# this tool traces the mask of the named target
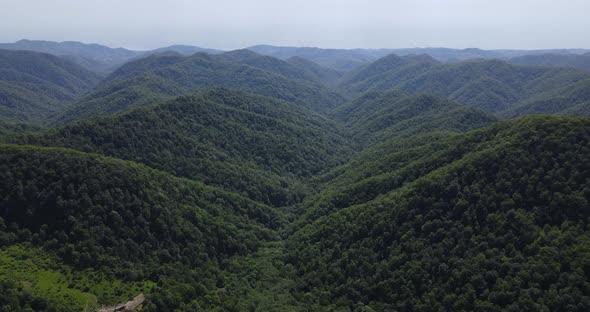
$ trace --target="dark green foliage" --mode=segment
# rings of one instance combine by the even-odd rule
[[[0,116],[18,121],[43,122],[51,115],[64,110],[70,104],[83,93],[95,86],[98,82],[98,76],[73,63],[48,54],[26,51],[20,51],[0,50]]]
[[[0,137],[8,134],[24,132],[29,131],[29,132],[34,131],[38,131],[42,129],[41,127],[36,125],[25,123],[20,122],[9,119],[8,118],[0,117]]]
[[[413,95],[394,90],[387,92],[376,91],[367,93],[360,97],[344,105],[339,106],[331,112],[335,119],[343,123],[350,135],[365,146],[373,142],[382,142],[387,139],[393,138],[397,139],[406,138],[417,134],[436,130],[443,131],[453,131],[462,132],[486,125],[496,121],[495,117],[477,109],[467,107],[446,99],[434,96],[417,94]]]
[[[80,266],[103,266],[109,263],[118,263],[111,270],[124,272],[129,269],[123,263],[140,261],[146,265],[142,270],[127,272],[143,274],[155,270],[160,263],[175,262],[201,264],[209,260],[222,259],[236,253],[242,254],[256,247],[257,240],[272,233],[263,227],[274,227],[273,222],[281,222],[269,208],[224,191],[195,182],[179,179],[133,163],[91,155],[64,149],[9,145],[3,145],[1,149],[3,179],[1,185],[3,197],[0,204],[4,227],[2,238],[2,245],[10,244],[16,241],[30,241],[58,249],[67,261]],[[237,223],[226,227],[219,222]]]
[[[446,97],[464,104],[480,108],[488,112],[518,116],[542,112],[543,103],[532,104],[528,102],[541,100],[550,101],[561,101],[560,110],[547,110],[547,113],[555,113],[568,114],[568,110],[581,103],[587,103],[589,99],[586,95],[574,92],[575,86],[583,81],[590,79],[590,74],[577,70],[514,65],[498,60],[476,60],[447,64],[438,64],[427,56],[410,56],[402,57],[390,55],[360,69],[352,74],[339,85],[342,92],[349,95],[358,95],[370,90],[387,90],[393,88],[398,88],[406,92],[417,93],[427,93]],[[564,97],[571,101],[563,101]],[[571,113],[581,111],[577,109]],[[527,105],[532,107],[526,110]],[[570,93],[563,94],[566,90]]]
[[[18,285],[13,281],[0,279],[0,306],[3,311],[58,311],[55,307],[50,305],[45,298],[39,297],[35,297]]]
[[[298,69],[285,62],[258,55],[250,51],[240,50],[214,56],[203,53],[198,53],[188,57],[182,57],[168,53],[156,55],[128,63],[105,79],[106,83],[88,95],[62,116],[57,119],[57,123],[64,123],[90,116],[118,112],[136,106],[155,103],[171,97],[190,93],[209,87],[225,87],[277,98],[318,111],[325,111],[343,101],[342,97],[313,81],[293,78],[305,78],[305,72]]]
[[[300,208],[302,216],[295,225],[295,229],[302,223],[308,223],[320,217],[342,208],[368,201],[392,189],[400,187],[405,183],[412,181],[447,163],[454,161],[470,150],[471,146],[461,146],[450,152],[436,142],[462,132],[482,127],[493,123],[497,120],[487,113],[460,105],[448,100],[426,95],[408,95],[397,91],[368,93],[335,111],[336,118],[341,119],[362,148],[351,160],[323,175],[315,177],[313,181],[321,186],[321,191],[307,198]]]
[[[299,182],[303,179],[338,164],[347,156],[346,140],[339,135],[335,126],[329,121],[306,110],[278,100],[221,89],[214,89],[194,96],[182,97],[162,105],[141,108],[119,116],[94,119],[77,123],[39,136],[22,136],[10,139],[14,142],[40,145],[61,146],[136,161],[174,174],[225,187],[260,201],[280,206],[298,201],[303,194]]]
[[[4,246],[22,242],[30,242],[56,252],[66,262],[78,268],[95,268],[130,281],[151,280],[157,282],[164,293],[176,283],[200,284],[203,288],[210,281],[214,285],[215,266],[232,255],[244,255],[254,250],[261,241],[274,238],[273,229],[281,224],[281,216],[268,207],[222,190],[199,183],[181,179],[132,163],[64,149],[9,145],[1,145],[0,150],[0,170],[2,177],[0,184],[0,245]],[[174,304],[195,298],[191,296]]]
[[[304,227],[287,240],[288,259],[297,269],[302,278],[298,291],[310,293],[300,298],[309,303],[321,303],[327,308],[337,306],[367,305],[376,310],[422,311],[443,310],[549,310],[587,311],[590,307],[590,267],[588,262],[590,238],[588,223],[590,215],[590,120],[577,118],[531,117],[498,124],[435,143],[431,150],[445,149],[450,153],[470,151],[417,180],[365,204],[343,209]]]

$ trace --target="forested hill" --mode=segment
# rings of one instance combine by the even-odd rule
[[[275,238],[274,230],[280,225],[282,217],[275,210],[226,191],[200,183],[177,178],[134,163],[63,149],[26,146],[2,145],[0,149],[0,169],[4,176],[0,183],[0,245],[7,246],[18,243],[22,246],[40,246],[54,253],[68,266],[77,270],[68,286],[60,291],[60,280],[44,285],[33,279],[28,291],[49,299],[44,303],[56,311],[81,311],[85,305],[96,306],[97,298],[86,293],[91,291],[102,303],[115,302],[134,294],[124,286],[136,285],[149,286],[161,299],[154,298],[151,304],[160,309],[171,309],[194,297],[196,290],[203,296],[217,289],[219,264],[230,256],[247,254],[254,251],[261,242]],[[69,277],[67,269],[59,273],[59,266],[44,267],[46,273],[38,273],[38,279],[42,280],[55,275]],[[90,274],[104,280],[86,285],[78,278]],[[22,303],[26,302],[26,294],[16,287],[5,290],[1,297],[20,291]],[[32,265],[43,265],[42,258],[32,258],[28,270],[37,275]],[[5,275],[5,266],[10,264],[4,252],[0,272]],[[198,290],[179,287],[179,285],[199,285]],[[168,298],[172,293],[175,299]],[[8,307],[15,304],[9,301]]]
[[[372,90],[385,90],[396,88],[412,93],[420,92],[443,96],[467,105],[477,107],[492,113],[514,115],[519,116],[536,113],[569,114],[569,109],[589,101],[585,95],[573,91],[575,85],[590,79],[590,74],[582,70],[513,65],[499,60],[475,60],[446,64],[437,64],[432,58],[425,56],[411,56],[401,57],[394,55],[389,55],[350,74],[339,86],[342,93],[354,96]],[[577,112],[584,111],[576,108]]]
[[[8,118],[0,117],[0,136],[9,135],[7,134],[26,132],[38,131],[42,129],[41,127],[30,124],[29,123],[21,122]]]
[[[444,131],[461,132],[484,126],[497,121],[496,117],[478,109],[465,106],[441,97],[424,94],[409,94],[396,90],[383,92],[379,91],[369,92],[337,108],[331,112],[335,120],[342,124],[348,135],[366,147],[372,143],[385,141],[389,139],[396,139],[407,138],[422,133],[432,131]]]
[[[53,114],[62,111],[85,92],[97,85],[99,80],[97,75],[75,64],[49,54],[26,51],[20,51],[0,50],[0,117],[11,119],[15,121],[37,123],[45,121]]]
[[[325,111],[345,101],[341,96],[314,81],[294,78],[304,78],[305,72],[285,62],[255,54],[244,50],[214,56],[203,53],[198,53],[188,57],[167,53],[160,54],[128,63],[106,79],[104,85],[82,99],[71,109],[58,119],[59,124],[65,123],[94,115],[109,114],[125,110],[137,106],[156,103],[176,96],[191,93],[209,87],[225,87],[277,98],[318,111]]]
[[[296,268],[301,279],[297,288],[306,304],[318,310],[349,307],[379,311],[392,310],[550,310],[586,311],[590,308],[589,279],[589,253],[590,235],[588,231],[590,188],[590,119],[537,116],[503,122],[431,145],[425,155],[445,147],[452,156],[458,148],[461,155],[400,188],[394,188],[371,202],[342,209],[302,228],[287,240],[288,262]]]
[[[541,91],[537,94],[500,113],[499,116],[509,118],[531,114],[554,114],[578,116],[590,116],[590,78],[581,80],[556,88],[548,87],[546,91]]]
[[[306,59],[299,57],[292,57],[286,60],[288,63],[306,72],[306,75],[310,76],[315,80],[323,83],[328,86],[335,85],[338,80],[342,77],[342,73],[339,72],[333,69],[327,68]]]
[[[266,203],[281,206],[298,201],[303,194],[301,179],[309,177],[344,161],[349,153],[349,145],[338,129],[332,122],[305,109],[283,101],[224,89],[214,89],[192,96],[181,97],[163,104],[140,108],[121,115],[87,120],[39,135],[24,135],[11,139],[12,142],[29,144],[67,147],[135,161],[178,175],[221,186]]]
[[[315,176],[312,182],[320,186],[320,191],[307,197],[299,208],[301,219],[296,223],[308,223],[322,216],[343,208],[368,201],[390,190],[412,181],[461,156],[466,151],[470,151],[469,147],[451,147],[445,144],[440,145],[440,141],[461,133],[493,124],[498,120],[491,115],[475,109],[463,106],[448,100],[426,95],[410,95],[395,91],[390,92],[372,92],[352,102],[338,111],[337,117],[342,119],[347,130],[355,141],[362,147],[350,160],[322,175]]]

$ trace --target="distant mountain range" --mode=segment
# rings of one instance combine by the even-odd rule
[[[216,53],[222,52],[218,50],[201,48],[193,46],[177,45],[146,51],[137,51],[121,48],[111,48],[103,45],[95,44],[88,44],[72,41],[58,42],[35,40],[21,40],[14,43],[0,43],[0,49],[15,50],[27,50],[48,53],[68,59],[88,69],[105,75],[111,72],[119,66],[134,58],[145,56],[150,54],[159,53],[166,51],[171,51],[186,55],[193,54],[197,52]]]
[[[100,86],[85,96],[58,118],[57,123],[62,124],[85,117],[114,113],[138,106],[157,103],[176,96],[193,93],[202,89],[215,86],[236,89],[273,97],[318,111],[324,111],[342,102],[344,98],[321,84],[314,75],[291,64],[268,56],[263,56],[248,50],[236,50],[217,55],[211,55],[204,53],[196,53],[190,56],[185,56],[172,52],[155,54],[126,63],[102,81]]]
[[[557,54],[549,54],[527,55],[522,56],[513,58],[509,60],[511,63],[523,65],[536,66],[561,67],[574,68],[590,71],[590,52],[583,54],[576,54],[572,55],[570,54],[561,55]]]
[[[22,122],[40,122],[71,104],[82,94],[97,86],[100,79],[98,75],[76,64],[50,54],[25,51],[0,50],[0,116]]]
[[[427,93],[446,97],[464,104],[477,107],[485,111],[505,117],[515,117],[524,115],[541,113],[585,115],[590,115],[590,98],[588,92],[590,84],[590,73],[574,69],[514,65],[498,59],[482,59],[470,60],[454,63],[442,63],[426,55],[410,55],[402,57],[392,54],[349,73],[340,83],[338,87],[343,95],[356,96],[368,91],[398,89],[412,93]]]
[[[265,45],[258,45],[247,48],[258,53],[275,57],[281,59],[286,59],[295,56],[304,58],[329,68],[344,72],[357,68],[362,65],[372,62],[387,55],[392,54],[403,56],[414,54],[418,55],[425,54],[441,62],[451,62],[462,61],[471,59],[486,58],[508,59],[528,55],[543,55],[547,54],[558,55],[578,55],[590,52],[590,50],[576,49],[523,50],[485,50],[474,48],[462,49],[440,48],[415,48],[393,49],[325,49],[309,47],[284,47]]]
[[[346,72],[390,54],[394,54],[402,56],[413,54],[426,54],[441,62],[453,62],[481,58],[491,58],[508,59],[525,56],[555,55],[560,56],[575,56],[590,52],[590,50],[580,49],[509,50],[485,50],[474,48],[461,49],[441,48],[413,48],[391,49],[326,49],[311,47],[289,47],[266,45],[257,45],[246,48],[257,53],[285,60],[294,57],[299,57],[340,72]],[[188,45],[175,45],[149,50],[141,51],[122,48],[112,48],[98,44],[88,44],[72,41],[59,42],[23,39],[13,43],[0,43],[0,49],[19,50],[27,50],[47,53],[66,58],[88,69],[104,75],[108,74],[124,63],[135,58],[168,51],[175,52],[187,56],[199,52],[204,52],[210,54],[218,54],[225,51]]]

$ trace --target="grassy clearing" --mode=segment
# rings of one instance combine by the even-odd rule
[[[50,303],[61,311],[71,311],[94,310],[100,305],[121,302],[142,292],[149,293],[156,283],[147,281],[142,283],[132,282],[124,282],[109,276],[104,273],[89,269],[82,271],[76,270],[60,262],[58,258],[39,248],[26,245],[15,245],[0,249],[0,279],[7,279],[15,282],[33,296],[46,298]]]

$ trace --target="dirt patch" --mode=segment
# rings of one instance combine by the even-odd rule
[[[135,297],[131,300],[126,303],[121,303],[114,306],[107,307],[103,307],[98,310],[98,312],[105,312],[126,311],[132,311],[139,307],[145,300],[145,298],[143,294],[139,294],[139,295]]]

